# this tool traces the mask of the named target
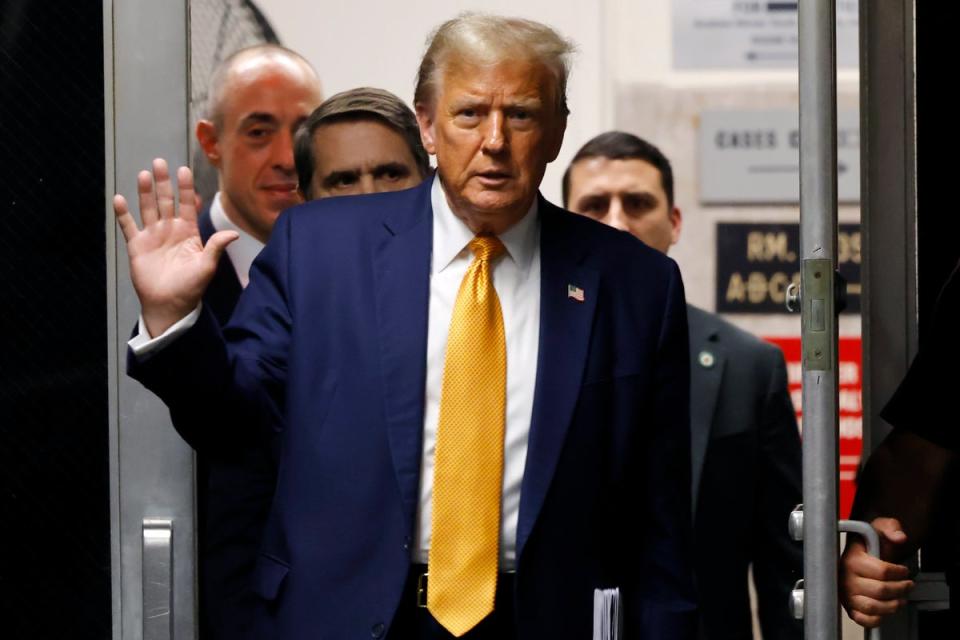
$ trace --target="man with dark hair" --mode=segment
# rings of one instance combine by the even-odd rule
[[[601,160],[639,160],[658,172],[662,191],[665,197],[667,216],[680,215],[679,209],[674,207],[674,184],[672,168],[668,160],[659,149],[645,140],[633,135],[618,131],[610,131],[595,136],[581,147],[564,173],[562,185],[562,197],[566,206],[570,206],[571,173],[575,164],[579,161],[594,158]],[[679,233],[679,217],[676,227]],[[644,165],[630,165],[638,168]]]
[[[789,513],[801,499],[801,457],[799,436],[788,390],[784,359],[779,349],[692,305],[688,305],[691,369],[691,450],[695,540],[694,567],[701,596],[701,638],[751,637],[751,621],[748,591],[748,568],[752,565],[759,604],[759,615],[763,638],[801,638],[802,627],[788,615],[788,595],[802,568],[802,549],[788,538],[786,525]],[[596,136],[578,151],[563,177],[564,204],[571,210],[626,231],[663,253],[679,239],[682,217],[674,199],[672,166],[657,147],[631,134],[615,131]]]
[[[384,90],[366,87],[338,93],[321,104],[297,130],[294,151],[300,190],[306,200],[332,196],[393,191],[416,186],[430,173],[429,159],[421,141],[415,114],[400,98]]]

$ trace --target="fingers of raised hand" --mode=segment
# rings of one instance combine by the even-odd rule
[[[166,161],[158,157],[152,161],[152,171],[142,171],[138,173],[137,180],[138,197],[141,215],[144,226],[150,225],[161,219],[171,219],[177,216],[177,202],[174,196],[173,182]],[[177,174],[180,194],[179,201],[180,216],[195,221],[199,199],[194,190],[192,173],[187,167],[179,167]],[[118,220],[121,213],[117,212]]]
[[[156,199],[160,218],[173,218],[176,214],[172,181],[171,180],[167,163],[161,158],[157,158],[152,162],[153,174],[156,185]]]
[[[139,205],[142,221],[144,226],[155,223],[158,218],[157,202],[153,186],[153,175],[148,171],[140,171],[137,176],[137,184]]]
[[[125,239],[128,242],[139,232],[135,221],[133,217],[130,213],[126,199],[122,195],[116,194],[113,199],[113,205],[115,214],[118,224]]]
[[[177,171],[177,178],[179,193],[179,211],[180,217],[190,220],[196,220],[198,204],[199,199],[194,190],[193,178],[191,170],[189,168],[181,166]]]

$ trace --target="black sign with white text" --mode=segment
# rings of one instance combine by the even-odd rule
[[[717,255],[716,310],[721,313],[748,313],[755,314],[788,313],[785,306],[786,290],[790,283],[800,281],[799,250],[799,225],[794,223],[720,223],[717,227]],[[839,224],[837,261],[840,273],[847,280],[847,304],[844,313],[860,313],[860,275],[860,228],[858,224]]]

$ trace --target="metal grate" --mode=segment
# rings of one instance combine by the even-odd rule
[[[191,131],[195,130],[197,121],[204,115],[211,75],[220,63],[236,50],[262,43],[280,43],[269,23],[254,3],[247,0],[192,0],[190,4],[191,48]],[[191,155],[197,189],[205,204],[209,202],[217,190],[217,177],[215,169],[209,164],[198,145],[195,137],[191,136]]]

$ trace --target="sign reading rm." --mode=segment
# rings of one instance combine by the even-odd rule
[[[746,313],[755,314],[788,313],[785,307],[787,285],[800,282],[799,251],[799,225],[788,223],[720,223],[717,227],[717,253],[716,310],[722,313]],[[858,224],[840,224],[838,238],[838,262],[840,274],[847,280],[847,306],[843,313],[860,313],[860,277],[861,247],[860,229]]]

